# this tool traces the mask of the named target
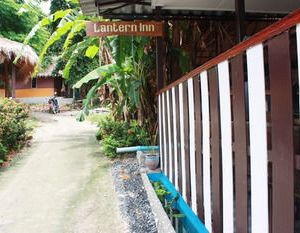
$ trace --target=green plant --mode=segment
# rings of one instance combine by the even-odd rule
[[[3,98],[0,98],[0,159],[5,161],[7,153],[13,150],[18,150],[24,143],[27,140],[28,136],[27,134],[28,130],[26,123],[28,116],[28,108],[23,104],[15,102],[15,101]]]
[[[176,204],[178,200],[179,197],[178,194],[174,197],[168,200],[168,196],[171,194],[164,186],[160,181],[156,181],[158,182],[151,182],[157,196],[163,206],[164,209],[170,219],[177,218],[181,218],[185,217],[185,215],[179,212],[177,208],[176,209]]]
[[[6,158],[7,150],[7,149],[1,142],[0,145],[0,163],[4,162]]]
[[[107,116],[99,120],[99,129],[96,135],[98,140],[102,140],[103,146],[103,150],[105,155],[111,158],[113,158],[117,156],[116,152],[116,148],[120,147],[124,147],[142,145],[150,145],[150,138],[149,134],[144,127],[140,126],[137,121],[133,120],[129,123],[130,122],[118,121],[114,120],[111,116]]]

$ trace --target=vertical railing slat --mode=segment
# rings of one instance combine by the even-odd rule
[[[209,232],[212,232],[212,221],[211,198],[211,180],[210,173],[211,175],[210,148],[210,119],[209,98],[208,83],[207,72],[205,71],[200,74],[201,91],[202,109],[202,133],[203,155],[203,187],[204,213],[205,225]]]
[[[197,213],[199,217],[203,222],[204,218],[203,199],[203,170],[202,149],[202,128],[201,123],[202,125],[201,112],[201,108],[200,87],[200,74],[199,76],[197,75],[194,79],[194,88],[195,110],[195,135],[196,143],[195,147],[196,151],[196,179],[197,187],[196,185],[197,203]]]
[[[158,101],[159,109],[158,107],[159,123],[159,142],[160,158],[160,167],[162,171],[163,169],[163,164],[164,166],[163,159],[163,131],[162,126],[163,128],[162,119],[162,95],[161,93],[158,97]]]
[[[184,106],[183,99],[183,85],[181,82],[179,85],[179,103],[180,121],[180,136],[181,154],[181,160],[182,182],[182,195],[185,201],[187,201],[186,184],[186,171],[185,166],[186,168],[185,149],[185,142],[184,137],[185,139],[184,124],[184,115],[183,104]]]
[[[268,187],[267,158],[267,148],[266,115],[265,79],[264,74],[264,62],[263,45],[259,44],[247,50],[248,87],[249,99],[249,118],[250,140],[251,189],[251,227],[252,233],[260,233],[269,231],[268,220]]]
[[[197,186],[196,181],[196,170],[195,149],[195,124],[194,95],[193,79],[189,79],[188,82],[188,95],[189,115],[189,144],[190,166],[190,170],[191,190],[191,206],[194,212],[197,213],[197,205],[196,186]]]
[[[162,114],[163,128],[162,126],[163,132],[163,144],[164,142],[163,151],[163,170],[166,175],[167,175],[167,163],[166,159],[167,151],[167,146],[166,129],[166,108],[165,103],[166,105],[165,98],[165,93],[162,93]]]
[[[185,135],[184,139],[185,159],[186,180],[184,181],[186,184],[186,192],[187,202],[191,207],[191,183],[190,164],[190,152],[189,147],[190,147],[189,143],[190,139],[189,130],[189,115],[188,88],[187,82],[184,82],[183,85],[183,114],[185,115],[184,120],[184,135]]]
[[[220,115],[219,108],[219,99],[218,82],[218,78],[216,68],[214,68],[208,71],[209,83],[210,108],[211,116],[211,137],[212,171],[212,204],[213,212],[212,210],[213,216],[213,229],[214,233],[221,233],[223,228],[222,219],[222,201],[221,197],[222,179],[221,169],[220,148],[220,123],[219,119]]]
[[[229,65],[227,60],[218,65],[218,72],[220,104],[220,116],[221,130],[222,164],[222,176],[223,178],[222,183],[223,187],[222,191],[223,197],[223,232],[234,233],[233,203],[233,175],[232,152],[232,136],[231,113],[231,105],[230,88],[229,69]]]
[[[248,194],[247,159],[247,149],[246,126],[245,97],[244,84],[244,77],[243,58],[242,54],[235,57],[231,60],[231,65],[232,94],[233,92],[232,102],[234,125],[234,141],[235,163],[235,208],[236,228],[236,232],[241,233],[248,233]]]
[[[272,233],[280,233],[284,232],[289,233],[294,233],[294,159],[293,128],[293,118],[292,87],[290,51],[289,32],[285,32],[269,41],[268,44],[268,57],[270,81],[271,102],[272,138],[272,212]]]
[[[173,127],[173,140],[174,146],[173,144],[174,156],[174,177],[175,183],[174,181],[175,187],[178,191],[178,164],[177,141],[177,119],[176,104],[177,106],[175,92],[175,88],[174,86],[171,90],[172,98],[172,103]]]
[[[165,148],[165,174],[169,177],[170,177],[169,162],[169,148],[171,145],[169,143],[169,136],[170,138],[169,131],[169,117],[168,100],[168,91],[166,91],[165,93],[164,91],[165,108],[165,123],[164,121],[165,127],[165,139],[166,137],[165,143],[166,141]]]
[[[173,177],[173,155],[172,150],[173,146],[172,139],[173,139],[172,132],[172,125],[173,127],[171,120],[172,116],[172,112],[171,110],[172,106],[171,105],[170,94],[170,90],[168,90],[167,92],[166,90],[167,100],[167,110],[168,134],[168,154],[168,175],[171,182],[174,182]]]
[[[182,192],[182,167],[181,146],[180,142],[181,142],[181,135],[180,121],[180,116],[179,97],[179,88],[177,85],[175,88],[174,86],[175,102],[176,112],[176,116],[177,134],[176,132],[177,138],[177,144],[176,146],[177,150],[178,172],[178,189],[181,194]]]

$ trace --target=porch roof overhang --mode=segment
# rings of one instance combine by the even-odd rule
[[[178,17],[182,18],[187,17],[191,18],[214,17],[226,17],[234,15],[235,7],[235,0],[153,0],[79,0],[83,13],[87,15],[100,15],[109,18],[131,19],[140,18],[146,18],[144,19],[155,18],[157,15],[156,10],[161,8],[161,14],[163,18],[174,18]],[[245,11],[249,17],[273,17],[285,15],[290,12],[300,7],[300,2],[297,0],[263,0],[265,1],[257,0],[245,0]]]

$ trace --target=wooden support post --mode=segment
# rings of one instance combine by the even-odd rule
[[[245,0],[235,0],[235,4],[236,20],[236,25],[237,39],[237,43],[239,43],[242,41],[243,41],[245,34],[245,14]]]
[[[8,97],[9,95],[9,87],[8,72],[8,62],[6,59],[4,62],[4,75],[5,91],[5,97]]]
[[[164,65],[163,56],[163,38],[161,37],[156,37],[156,71],[157,87],[157,91],[161,90],[164,86],[164,78],[163,69]],[[157,6],[156,11],[157,20],[161,20],[161,8]]]
[[[11,78],[12,76],[11,85],[11,96],[12,98],[16,98],[16,67],[12,62],[11,67],[12,65],[11,70]]]

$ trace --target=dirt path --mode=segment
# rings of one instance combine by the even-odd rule
[[[76,122],[74,117],[69,114],[53,116],[47,113],[39,114],[43,122],[36,132],[32,147],[23,151],[24,157],[12,167],[5,171],[0,173],[0,232],[7,233],[120,233],[126,232],[119,214],[117,199],[112,185],[111,168],[111,163],[102,156],[99,150],[99,146],[94,137],[96,128],[86,122],[82,123]]]

